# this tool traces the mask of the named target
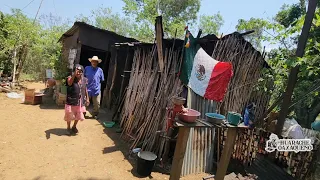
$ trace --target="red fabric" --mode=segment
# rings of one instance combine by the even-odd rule
[[[224,62],[220,62],[216,64],[212,72],[210,80],[208,84],[208,86],[204,95],[205,98],[219,102],[221,102],[224,98],[227,88],[232,76],[233,76],[232,68],[232,64],[230,63]]]

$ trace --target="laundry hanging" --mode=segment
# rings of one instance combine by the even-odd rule
[[[227,90],[227,88],[233,74],[232,69],[232,64],[228,62],[221,62],[214,59],[205,52],[196,41],[196,40],[188,30],[186,32],[185,43],[184,56],[183,61],[180,78],[182,82],[192,89],[195,93],[207,99],[216,101],[220,103],[223,99]]]

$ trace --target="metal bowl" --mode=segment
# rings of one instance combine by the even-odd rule
[[[173,97],[172,100],[175,105],[183,105],[185,103],[186,99],[182,97]]]

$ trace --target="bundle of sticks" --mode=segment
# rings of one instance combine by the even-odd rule
[[[297,152],[299,153],[292,152],[281,152],[277,151],[275,157],[279,165],[280,164],[286,166],[286,170],[289,174],[298,179],[306,179],[310,172],[315,172],[315,170],[317,163],[317,154],[319,150],[318,144],[314,144],[314,148],[313,151],[305,152]]]
[[[238,134],[236,138],[236,142],[234,146],[234,150],[232,156],[232,158],[238,160],[242,163],[246,165],[251,165],[257,156],[257,154],[259,150],[260,136],[258,131],[247,129],[242,129]],[[220,130],[221,134],[219,134],[218,138],[220,138],[219,150],[219,156],[222,154],[225,143],[227,136],[227,129],[222,129]]]
[[[131,149],[135,148],[138,146],[144,150],[153,151],[157,150],[156,144],[158,144],[157,131],[162,130],[166,123],[165,115],[166,113],[166,107],[171,105],[171,97],[178,95],[182,90],[182,86],[179,79],[176,75],[176,70],[179,68],[181,52],[166,49],[164,55],[164,69],[160,74],[156,53],[156,46],[151,49],[152,50],[139,48],[135,50],[133,63],[131,71],[129,84],[126,92],[125,99],[121,114],[121,122],[120,124],[123,129],[121,136],[128,139],[132,140]]]

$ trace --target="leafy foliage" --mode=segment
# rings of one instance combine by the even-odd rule
[[[298,75],[298,81],[294,90],[293,99],[293,104],[289,105],[297,120],[300,124],[306,127],[310,127],[310,123],[315,120],[315,119],[320,112],[320,100],[319,96],[320,84],[320,74],[319,61],[320,45],[319,47],[320,37],[320,13],[319,8],[317,8],[305,50],[305,56],[302,58],[296,58],[295,53],[298,41],[304,21],[306,12],[306,0],[300,0],[298,3],[290,5],[283,5],[281,9],[271,21],[255,18],[247,20],[240,19],[236,27],[238,31],[243,32],[251,30],[255,30],[255,32],[245,37],[249,41],[258,49],[262,50],[261,46],[262,42],[266,42],[277,45],[277,47],[268,52],[267,61],[272,70],[266,70],[257,84],[258,89],[263,89],[267,92],[271,93],[272,97],[270,103],[278,102],[286,87],[290,69],[298,65],[300,66],[300,72]],[[274,82],[272,88],[268,89],[270,80]],[[280,106],[277,106],[275,110],[279,111]]]
[[[255,32],[246,36],[245,35],[246,40],[250,42],[256,48],[261,50],[261,42],[265,40],[268,40],[266,36],[264,36],[264,31],[272,28],[272,24],[266,20],[258,18],[252,18],[249,20],[240,19],[239,18],[238,23],[236,26],[237,31],[242,32],[251,31],[249,30],[254,30]]]
[[[130,18],[126,17],[122,17],[119,13],[114,13],[111,8],[100,7],[90,12],[92,13],[91,17],[86,17],[81,14],[77,17],[76,18],[77,21],[81,21],[90,24],[99,28],[104,29],[115,32],[118,34],[125,36],[130,36],[134,34],[132,34],[133,24],[130,19]]]
[[[299,123],[306,127],[310,127],[310,123],[314,121],[320,112],[320,100],[319,96],[320,84],[319,52],[320,48],[318,43],[320,39],[319,15],[320,11],[317,9],[315,15],[305,51],[305,56],[302,58],[298,58],[294,57],[298,39],[304,22],[305,12],[301,7],[303,3],[290,6],[284,6],[280,12],[276,16],[276,20],[278,24],[276,24],[277,36],[273,37],[272,41],[279,41],[282,45],[277,49],[275,49],[269,53],[269,64],[273,69],[274,82],[273,101],[284,92],[289,73],[290,68],[300,65],[300,72],[298,75],[298,81],[294,90],[293,99],[294,104],[290,105],[290,111],[293,111]]]
[[[280,11],[277,14],[275,18],[276,21],[280,24],[287,28],[292,25],[293,27],[294,25],[295,24],[291,24],[297,21],[305,11],[302,11],[304,7],[300,7],[302,6],[299,4],[288,5],[286,4],[282,6]]]
[[[222,15],[218,12],[217,14],[210,16],[205,16],[207,15],[200,16],[200,20],[199,29],[203,29],[202,30],[203,35],[210,34],[214,34],[218,35],[219,33],[220,28],[223,26],[224,22]]]
[[[59,38],[62,34],[68,28],[67,24],[63,24],[61,20],[51,15],[41,17],[42,25],[38,22],[34,22],[26,16],[19,10],[14,9],[11,14],[6,14],[1,17],[1,32],[2,36],[0,36],[2,47],[0,53],[0,61],[6,72],[12,72],[12,68],[16,68],[17,72],[16,78],[18,79],[22,72],[32,75],[34,79],[41,79],[44,73],[44,69],[49,68],[54,68],[55,61],[58,61],[60,55],[61,45],[58,41]],[[16,60],[16,67],[13,67],[13,60]],[[16,51],[16,56],[14,55]]]
[[[200,8],[200,0],[163,0],[159,1],[155,0],[143,0],[145,1],[137,0],[122,0],[125,4],[123,9],[126,15],[133,17],[138,25],[137,30],[144,32],[149,32],[153,31],[154,27],[155,19],[160,13],[163,17],[163,24],[164,28],[165,36],[172,39],[175,35],[175,31],[177,30],[177,37],[183,37],[184,33],[184,28],[186,24],[190,24],[195,23],[197,18],[197,14]],[[153,38],[148,41],[150,41],[154,38]]]

